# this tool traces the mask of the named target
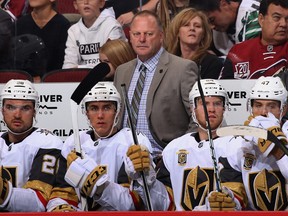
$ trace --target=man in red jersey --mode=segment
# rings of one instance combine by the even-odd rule
[[[288,0],[262,0],[260,6],[258,20],[262,30],[262,34],[257,38],[249,40],[233,46],[230,50],[220,76],[223,79],[256,79],[262,76],[272,76],[283,67],[287,67],[288,51]]]

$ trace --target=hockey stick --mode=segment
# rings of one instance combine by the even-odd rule
[[[78,118],[78,108],[80,103],[84,97],[91,89],[94,85],[100,81],[110,72],[110,68],[108,64],[106,63],[100,63],[94,67],[89,73],[80,83],[77,87],[72,94],[70,99],[70,103],[72,118],[72,123],[74,136],[75,148],[76,152],[78,156],[82,157],[82,153],[81,148],[79,133]]]
[[[133,140],[135,145],[139,145],[139,144],[135,129],[132,122],[132,115],[131,113],[129,101],[126,89],[126,85],[124,84],[122,84],[121,87],[122,93],[124,100],[124,101],[126,108],[128,117],[130,126],[132,132]],[[150,195],[146,179],[143,171],[140,171],[140,173],[143,183],[145,197],[147,205],[149,211],[153,211],[153,207],[152,207]]]
[[[278,147],[288,156],[288,150],[283,144],[272,132],[265,129],[260,128],[256,127],[240,125],[233,125],[235,126],[230,126],[222,127],[217,129],[216,132],[218,136],[232,136],[230,135],[237,136],[251,136],[268,140],[272,142]]]
[[[74,134],[75,149],[77,156],[83,158],[81,147],[79,132],[78,119],[78,109],[79,105],[84,97],[91,89],[94,85],[100,81],[110,72],[110,68],[108,64],[106,63],[100,63],[94,67],[79,84],[72,94],[70,99],[70,103],[72,119],[73,134]],[[82,210],[87,210],[87,203],[86,198],[82,196],[80,192],[79,192],[81,204],[82,206]]]
[[[204,110],[205,115],[206,125],[208,136],[210,148],[211,156],[213,164],[214,173],[215,177],[216,188],[218,192],[222,192],[222,190],[220,184],[220,176],[218,168],[217,160],[215,150],[214,145],[211,128],[209,119],[208,112],[206,104],[205,98],[201,84],[200,79],[201,69],[201,65],[199,68],[198,82],[197,82]]]

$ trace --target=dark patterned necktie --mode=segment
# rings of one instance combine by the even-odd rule
[[[141,98],[144,86],[146,75],[147,68],[142,64],[139,69],[140,73],[136,86],[132,99],[131,105],[132,123],[134,128],[136,129],[137,124],[137,120],[139,109]]]

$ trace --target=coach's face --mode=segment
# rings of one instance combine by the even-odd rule
[[[158,25],[156,20],[155,17],[151,16],[147,15],[149,16],[141,16],[135,17],[134,21],[131,23],[130,32],[130,41],[133,48],[139,59],[144,62],[154,56],[160,49],[162,45],[163,41],[164,35],[162,31]]]
[[[105,137],[109,135],[114,134],[116,130],[116,127],[114,127],[114,121],[116,114],[116,107],[114,102],[106,101],[95,101],[93,102],[88,102],[87,107],[86,114],[89,120],[91,125],[94,129],[96,137]]]

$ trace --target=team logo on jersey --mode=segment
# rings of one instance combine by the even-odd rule
[[[193,210],[196,206],[205,204],[205,199],[209,193],[213,188],[213,170],[211,169],[200,168],[198,165],[196,168],[192,169],[186,169],[183,174],[183,183],[181,201],[181,206],[182,206],[184,210]]]
[[[243,79],[249,77],[250,73],[249,64],[249,62],[239,62],[241,63],[237,63],[235,66],[236,73],[235,71],[234,75],[234,78],[239,79]]]
[[[42,133],[40,134],[44,133],[46,135],[50,134],[54,135],[52,132],[46,129],[40,129],[39,133]]]
[[[5,167],[1,166],[0,169],[0,174],[2,178],[7,180],[11,182],[14,188],[15,186],[16,188],[16,183],[17,179],[16,178],[17,174],[16,176],[17,167]]]
[[[268,211],[273,211],[284,210],[287,206],[287,200],[285,188],[285,179],[279,171],[269,171],[265,169],[258,173],[251,173],[249,176],[249,186],[251,193],[252,200],[254,205],[257,210]]]
[[[252,167],[253,163],[256,158],[253,154],[249,153],[245,153],[244,156],[244,161],[243,168],[246,170],[250,170]]]
[[[187,156],[189,153],[187,150],[183,149],[182,149],[177,152],[176,153],[178,156],[178,164],[182,166],[186,165],[187,161]]]
[[[270,52],[274,51],[273,50],[273,45],[268,45],[267,47],[267,51]]]

